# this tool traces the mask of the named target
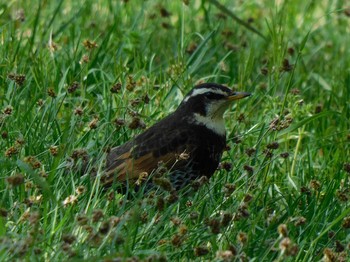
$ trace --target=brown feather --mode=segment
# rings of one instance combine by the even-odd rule
[[[114,180],[119,182],[123,182],[127,181],[132,184],[138,179],[140,174],[144,172],[151,174],[158,166],[158,162],[162,162],[169,168],[175,163],[177,154],[173,152],[157,157],[154,157],[152,151],[136,159],[132,158],[130,151],[118,156],[114,162],[119,164],[117,166],[113,165],[115,167],[109,169],[105,174],[102,182],[104,186],[112,184]]]

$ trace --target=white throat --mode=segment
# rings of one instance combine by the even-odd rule
[[[225,127],[225,123],[223,118],[222,117],[212,118],[208,116],[204,116],[197,113],[196,112],[193,116],[193,123],[203,125],[215,133],[219,134],[219,135],[223,136],[226,134]]]

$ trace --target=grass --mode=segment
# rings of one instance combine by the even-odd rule
[[[12,1],[0,4],[0,165],[0,261],[20,260],[41,261],[109,259],[152,260],[287,261],[348,260],[350,219],[349,196],[350,87],[349,10],[344,1],[323,1],[317,4],[313,1],[246,1],[223,5],[227,10],[220,10],[210,1]],[[238,103],[226,115],[228,151],[224,153],[222,168],[200,189],[177,200],[167,193],[144,198],[140,195],[128,200],[113,191],[102,192],[98,181],[79,174],[79,166],[88,163],[88,174],[95,168],[99,174],[103,171],[103,160],[108,147],[120,145],[174,110],[186,93],[199,81],[222,83],[240,90],[252,92],[254,96]],[[263,37],[233,21],[230,11],[261,33]]]

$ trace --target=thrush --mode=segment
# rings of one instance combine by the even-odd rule
[[[196,86],[188,93],[175,111],[129,141],[119,146],[112,148],[107,157],[105,173],[101,178],[102,185],[107,186],[120,182],[125,185],[132,185],[142,176],[150,176],[158,167],[161,162],[169,171],[169,179],[173,189],[179,190],[202,176],[211,177],[217,168],[226,145],[226,135],[223,114],[233,101],[249,96],[251,94],[244,92],[235,92],[225,86],[213,83],[204,83]],[[152,183],[150,178],[147,183]]]

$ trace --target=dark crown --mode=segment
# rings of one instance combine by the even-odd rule
[[[193,112],[201,114],[201,115],[205,115],[206,111],[206,108],[209,103],[215,103],[215,101],[220,101],[224,99],[233,94],[233,91],[225,86],[213,83],[205,83],[196,86],[187,94],[180,105],[178,109],[180,111]]]

